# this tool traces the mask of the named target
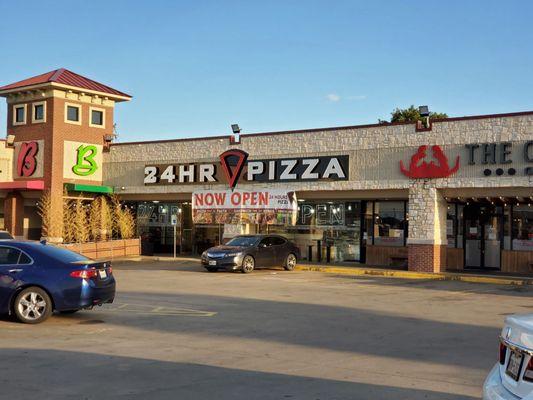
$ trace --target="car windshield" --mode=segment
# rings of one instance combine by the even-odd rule
[[[252,236],[242,236],[240,237],[236,237],[230,240],[227,244],[229,246],[236,246],[247,247],[255,245],[258,240],[258,237]]]
[[[40,251],[46,255],[50,257],[67,263],[71,262],[82,261],[90,261],[91,259],[80,254],[51,244],[47,244],[41,246]]]
[[[0,231],[0,240],[3,239],[13,239],[13,238],[9,233],[4,231]]]

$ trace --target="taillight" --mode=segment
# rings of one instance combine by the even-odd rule
[[[502,366],[505,362],[506,352],[506,346],[502,342],[500,342],[499,349],[499,361]]]
[[[533,382],[533,355],[531,355],[527,366],[523,376],[523,380]]]
[[[88,279],[97,277],[97,270],[95,269],[88,269],[84,270],[78,270],[70,272],[70,276],[76,278],[84,279]]]
[[[111,266],[109,266],[108,269],[108,274],[111,275],[113,270]]]

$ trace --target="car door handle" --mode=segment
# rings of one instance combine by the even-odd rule
[[[17,273],[22,271],[22,269],[11,269],[7,271],[10,273]]]

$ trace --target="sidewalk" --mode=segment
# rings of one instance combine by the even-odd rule
[[[508,285],[533,285],[533,276],[519,276],[496,272],[483,273],[466,271],[459,271],[435,273],[408,271],[400,268],[371,266],[355,263],[316,263],[301,261],[294,270],[299,271],[320,272],[341,275],[364,276],[372,276],[424,280],[439,280],[458,281],[476,283],[484,283]],[[175,261],[180,263],[187,262],[191,262],[200,263],[200,257],[186,256],[179,256],[175,258],[171,256],[139,256],[135,257],[114,258],[112,262],[170,262]]]

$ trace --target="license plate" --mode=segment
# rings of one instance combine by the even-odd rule
[[[213,260],[211,260],[210,262],[209,260],[209,265],[217,265],[217,262]]]
[[[99,277],[102,279],[108,278],[107,277],[107,275],[106,270],[99,270],[98,273],[99,273]]]
[[[506,374],[513,378],[516,381],[520,380],[519,379],[522,365],[524,356],[523,354],[515,351],[511,351],[508,364],[506,370]]]

